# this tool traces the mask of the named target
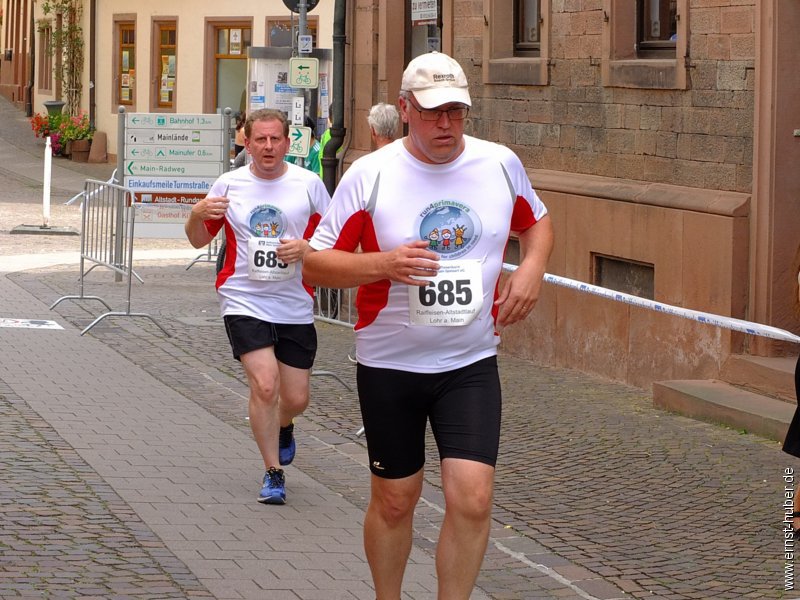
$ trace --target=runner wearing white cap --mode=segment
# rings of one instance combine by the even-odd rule
[[[464,135],[465,121],[472,103],[465,74],[457,61],[436,51],[413,59],[403,74],[399,104],[402,120],[409,125],[407,136],[355,161],[342,178],[330,206],[311,240],[302,271],[308,283],[336,288],[359,286],[356,343],[358,389],[372,475],[371,499],[365,518],[365,545],[378,599],[400,599],[403,576],[412,543],[414,509],[422,491],[426,428],[429,421],[438,446],[446,508],[437,550],[438,599],[468,599],[480,569],[489,534],[495,465],[499,446],[501,395],[496,358],[500,329],[525,318],[536,303],[553,242],[552,226],[545,207],[533,189],[520,161],[508,148]],[[521,256],[520,267],[501,284],[500,279],[504,251],[512,230],[518,237]]]

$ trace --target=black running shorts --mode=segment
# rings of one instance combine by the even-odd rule
[[[446,458],[462,458],[495,466],[498,452],[502,400],[496,357],[492,356],[457,370],[431,374],[370,367],[357,364],[357,383],[363,423],[365,429],[371,471],[377,476],[390,479],[406,477],[414,474],[423,467],[425,460],[425,433],[428,419],[437,444],[440,460]]]
[[[317,348],[317,337],[315,328],[313,324],[276,324],[260,320],[253,317],[240,315],[226,315],[224,319],[226,332],[232,348],[233,356],[239,361],[242,354],[273,345],[277,360],[289,366],[301,369],[310,369],[313,365]]]

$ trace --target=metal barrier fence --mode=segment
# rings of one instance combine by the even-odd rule
[[[142,279],[134,273],[132,265],[134,222],[133,192],[129,189],[113,183],[89,179],[85,181],[81,217],[81,240],[79,286],[79,294],[63,296],[50,305],[51,310],[64,300],[98,300],[109,310],[98,317],[88,326],[81,331],[82,336],[102,320],[112,316],[145,317],[154,322],[166,336],[171,337],[170,333],[149,314],[131,312],[131,289],[133,276],[143,283]],[[97,266],[107,267],[115,272],[115,281],[121,281],[122,277],[127,277],[126,308],[124,312],[113,311],[107,302],[100,297],[85,294],[85,276]],[[90,268],[86,268],[87,263],[91,263]]]
[[[329,323],[354,327],[357,320],[357,312],[355,306],[355,288],[346,289],[316,288],[314,312],[316,320]]]
[[[80,192],[79,192],[67,201],[64,205],[70,205],[77,201],[77,200],[81,200],[86,197],[86,188]],[[118,170],[114,169],[109,179],[104,183],[111,184],[116,183],[117,179],[116,175]],[[101,187],[97,189],[102,189]]]
[[[207,246],[205,251],[199,254],[187,265],[186,269],[187,271],[195,264],[199,262],[214,263],[221,265],[221,262],[224,258],[225,245],[224,228]],[[218,272],[221,267],[220,265],[217,269]]]

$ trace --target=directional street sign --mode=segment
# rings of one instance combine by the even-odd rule
[[[289,61],[290,72],[289,77],[290,78],[289,85],[296,88],[317,88],[319,85],[319,59],[310,57],[291,57]]]
[[[217,130],[200,130],[196,129],[178,130],[164,129],[164,130],[145,128],[147,129],[135,129],[126,131],[126,145],[135,144],[179,144],[183,145],[194,144],[206,146],[218,145],[221,146],[222,142],[222,132],[221,128]]]
[[[196,177],[192,178],[182,177],[162,177],[140,176],[132,176],[126,175],[125,181],[125,185],[138,194],[139,192],[184,193],[207,193],[213,183],[217,177]]]
[[[304,54],[310,54],[313,49],[312,45],[313,43],[313,39],[311,35],[298,35],[298,49],[299,53]]]
[[[223,171],[229,150],[224,145],[223,129],[225,121],[221,114],[192,114],[126,113],[123,134],[124,148],[120,150],[120,164],[124,185],[134,191],[136,216],[134,237],[184,237],[183,225],[193,204],[205,196],[213,183]]]
[[[124,170],[125,176],[140,176],[144,175],[157,176],[196,177],[219,176],[222,172],[222,165],[218,162],[168,162],[146,161],[126,160]]]
[[[211,146],[192,146],[184,145],[174,146],[139,144],[127,144],[125,148],[125,158],[131,159],[148,160],[161,160],[168,161],[195,160],[221,162],[223,153],[221,145]]]
[[[294,125],[301,126],[304,124],[305,100],[303,96],[300,96],[293,98],[293,101],[291,117],[291,124]]]
[[[143,193],[139,194],[140,201],[144,204],[186,204],[193,205],[205,197],[206,193],[167,193],[152,192],[148,193]]]
[[[218,114],[170,114],[148,113],[126,113],[126,129],[137,129],[141,128],[152,129],[216,129],[221,130],[223,125],[222,120],[222,115]]]
[[[290,126],[290,135],[289,135],[291,144],[287,154],[291,156],[300,157],[304,158],[308,156],[310,149],[311,129],[307,127]]]

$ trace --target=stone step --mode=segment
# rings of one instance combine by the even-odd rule
[[[742,387],[754,392],[774,397],[796,405],[794,377],[794,371],[797,360],[797,356],[781,357],[765,357],[745,355],[731,355],[722,367],[719,378],[723,381]]]
[[[670,381],[653,382],[653,402],[657,408],[681,414],[693,418],[724,425],[775,440],[782,441],[795,410],[795,404],[744,389],[719,380],[674,380]]]

